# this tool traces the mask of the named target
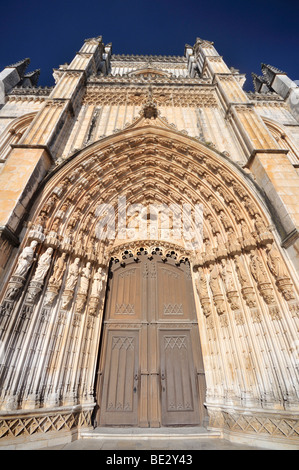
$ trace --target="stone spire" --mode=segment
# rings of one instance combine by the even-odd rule
[[[197,66],[195,58],[193,52],[193,46],[191,46],[188,44],[185,45],[184,55],[187,59],[187,66],[190,77],[192,77],[193,78],[196,74]]]
[[[37,86],[38,81],[40,74],[40,69],[36,69],[36,70],[24,75],[24,76],[21,82],[20,81],[20,86],[25,87],[33,87]]]
[[[25,71],[29,65],[30,63],[30,58],[26,58],[24,59],[19,61],[11,65],[9,65],[5,67],[6,69],[9,68],[16,69],[16,70],[21,78],[24,75]]]
[[[253,81],[254,89],[256,93],[268,93],[272,91],[273,91],[269,86],[266,81],[265,77],[261,76],[256,75],[258,74],[252,73],[252,77]]]
[[[261,65],[261,69],[265,79],[268,85],[271,87],[272,83],[277,75],[286,75],[286,73],[273,66],[262,63]]]
[[[3,92],[4,95],[7,94],[16,86],[20,84],[20,83],[24,77],[25,72],[30,62],[29,58],[21,60],[16,63],[6,66],[0,74],[0,88]],[[5,100],[3,95],[2,100]]]
[[[262,63],[261,65],[263,76],[268,86],[275,92],[284,99],[289,106],[290,106],[290,110],[297,121],[299,121],[299,88],[297,83],[290,79],[286,73],[273,66]]]

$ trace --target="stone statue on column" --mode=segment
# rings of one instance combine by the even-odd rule
[[[221,289],[219,275],[219,270],[217,265],[216,264],[212,267],[210,267],[210,276],[209,285],[213,295],[213,299],[218,315],[223,315],[226,311],[224,299]]]
[[[49,280],[48,285],[47,291],[45,297],[44,306],[49,307],[53,302],[53,301],[58,294],[59,290],[61,286],[63,277],[66,267],[66,253],[62,253],[62,254],[56,261],[54,265],[53,273]]]
[[[38,243],[37,241],[32,241],[29,247],[24,248],[18,259],[17,267],[16,268],[14,274],[14,276],[19,276],[25,278],[26,275],[34,259],[35,249]]]
[[[94,316],[96,313],[101,300],[103,300],[103,285],[105,278],[105,273],[103,272],[101,267],[100,267],[94,276],[91,288],[91,294],[89,302],[89,314]]]
[[[62,296],[62,308],[65,309],[68,307],[74,295],[75,288],[78,280],[80,270],[79,266],[80,260],[80,258],[75,258],[74,262],[70,265],[66,281],[64,290]]]
[[[9,301],[15,300],[20,291],[24,285],[26,280],[26,276],[35,258],[35,250],[38,243],[37,241],[33,240],[29,246],[25,247],[19,256],[18,260],[17,265],[13,274],[10,279],[7,290],[5,296],[5,300],[11,300]]]
[[[82,268],[81,274],[78,291],[76,303],[76,309],[78,312],[82,312],[85,304],[88,292],[89,284],[91,276],[91,264],[89,261],[83,269]]]
[[[26,296],[25,302],[29,304],[33,304],[36,300],[37,295],[42,289],[43,284],[47,273],[50,267],[53,250],[50,246],[39,259],[38,264],[33,277],[30,282]]]

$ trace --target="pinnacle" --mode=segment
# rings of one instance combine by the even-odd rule
[[[268,64],[266,64],[262,63],[261,66],[262,74],[263,74],[267,84],[271,87],[274,79],[275,79],[276,75],[283,74],[285,74],[285,72],[283,72],[277,68]]]
[[[102,42],[102,36],[96,36],[98,37],[94,37],[86,39],[85,40],[84,42],[90,42],[94,41],[98,42]]]
[[[202,39],[198,37],[196,39],[196,43],[202,44],[205,45],[212,45],[215,43],[204,39]]]
[[[40,75],[40,69],[37,69],[24,75],[22,82],[26,81],[26,79],[29,79],[31,83],[32,86],[36,86]]]
[[[260,75],[260,76],[255,73],[251,73],[251,74],[253,81],[254,89],[256,93],[267,93],[271,91],[272,90],[267,79],[262,75]]]
[[[267,69],[269,70],[276,74],[284,74],[286,73],[282,71],[276,67],[273,66],[268,64],[262,63],[261,62],[261,67],[263,74]]]
[[[25,58],[13,64],[6,66],[6,68],[16,68],[20,76],[23,76],[25,72],[26,69],[30,63],[30,58]]]

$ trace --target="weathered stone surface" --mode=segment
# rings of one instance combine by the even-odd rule
[[[299,160],[299,126],[286,89],[297,90],[287,76],[271,67],[271,75],[255,79],[256,93],[246,93],[242,87],[244,77],[226,64],[212,43],[198,38],[194,46],[186,46],[185,57],[114,55],[100,37],[87,40],[71,62],[54,71],[56,85],[50,89],[16,87],[16,70],[1,72],[0,79],[12,81],[0,114],[4,118],[0,128],[0,273],[1,279],[0,304],[1,365],[0,372],[0,444],[31,441],[47,435],[69,435],[76,429],[91,426],[93,409],[98,412],[104,381],[106,341],[100,342],[102,327],[108,344],[111,336],[105,330],[118,331],[122,350],[131,351],[133,340],[139,339],[140,363],[131,377],[139,412],[136,423],[140,426],[160,426],[163,421],[160,400],[168,373],[159,358],[162,352],[146,345],[157,345],[163,330],[170,330],[167,346],[185,348],[187,335],[200,335],[200,348],[191,351],[197,367],[194,378],[201,402],[205,404],[211,426],[236,440],[259,440],[271,447],[276,441],[283,447],[298,445],[299,398],[298,391],[298,256],[299,190],[297,165]],[[104,314],[105,299],[109,300],[112,265],[119,267],[118,291],[110,324]],[[126,351],[118,361],[119,375],[132,366],[132,357]],[[177,279],[181,266],[192,289],[185,292]],[[170,408],[191,410],[191,400],[182,403],[169,400]],[[195,304],[189,319],[183,301],[194,299]],[[130,408],[128,402],[107,403],[110,409]],[[22,254],[35,245],[22,271]],[[136,294],[140,302],[136,307],[132,299]],[[156,301],[163,298],[159,311]],[[157,315],[165,315],[165,323]]]

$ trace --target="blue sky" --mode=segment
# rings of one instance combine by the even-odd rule
[[[2,1],[0,16],[0,69],[25,57],[32,59],[28,70],[41,69],[39,84],[43,86],[54,84],[52,70],[65,62],[70,62],[86,38],[102,35],[104,43],[112,42],[113,54],[142,54],[183,55],[185,44],[193,45],[197,37],[214,41],[217,50],[229,66],[237,68],[248,77],[245,86],[247,90],[252,89],[251,71],[261,75],[260,63],[264,62],[275,66],[286,72],[294,80],[299,80],[298,52],[299,48],[299,0],[272,1],[252,0],[250,2],[209,0],[127,0],[89,0],[81,1],[35,0],[6,2]]]

